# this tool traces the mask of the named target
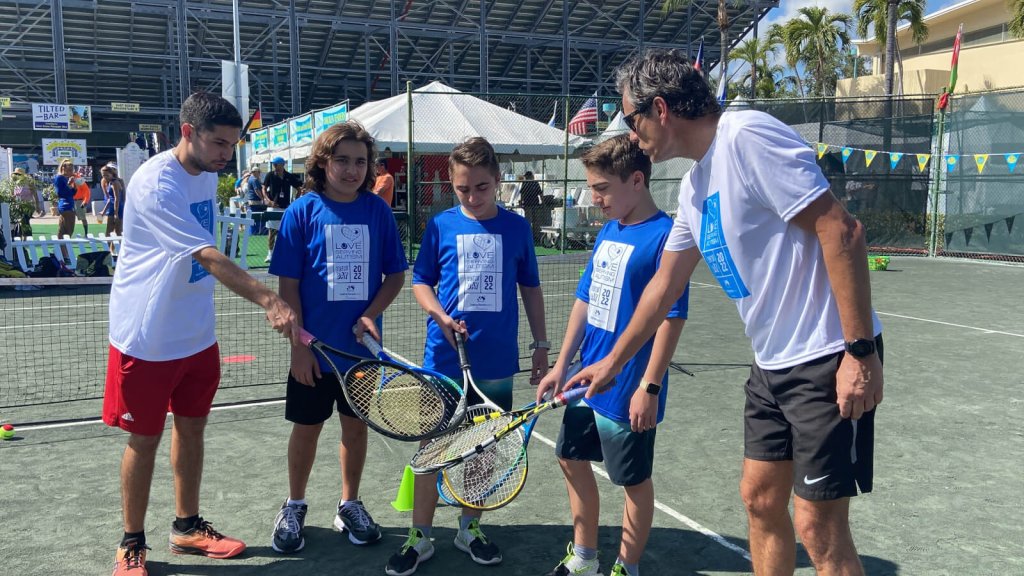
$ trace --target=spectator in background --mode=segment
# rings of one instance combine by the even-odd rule
[[[58,238],[70,237],[74,230],[75,224],[74,199],[76,190],[73,185],[74,168],[71,159],[65,159],[59,164],[57,177],[55,176],[53,182],[57,199],[57,210],[59,215],[58,232]],[[66,247],[62,246],[61,250],[66,263],[70,263],[70,256]]]
[[[382,158],[378,160],[376,167],[376,179],[372,192],[385,201],[389,206],[393,206],[393,201],[395,182],[393,177],[387,170],[386,160]]]
[[[263,189],[269,208],[282,210],[287,208],[291,201],[291,189],[301,190],[303,183],[301,177],[285,170],[286,161],[281,157],[275,157],[271,163],[271,170],[263,181]],[[270,227],[268,237],[268,251],[265,262],[270,262],[275,244],[278,230]]]
[[[101,214],[107,218],[105,234],[109,236],[114,233],[120,236],[123,232],[122,223],[125,199],[125,187],[123,182],[118,176],[115,166],[108,164],[101,169],[101,187],[104,193],[105,203]],[[111,253],[114,254],[114,246],[111,242]]]
[[[249,176],[243,183],[243,191],[251,211],[256,212],[265,211],[266,207],[266,198],[263,185],[260,179],[261,172],[259,167],[253,167]]]
[[[520,190],[520,204],[530,225],[535,245],[539,242],[541,234],[540,225],[540,215],[542,207],[543,193],[541,186],[536,180],[532,171],[525,171]]]
[[[86,208],[91,200],[91,189],[84,176],[81,171],[77,171],[74,175],[74,185],[75,189],[74,202],[74,211],[78,220],[82,222],[85,235],[88,235],[88,222],[86,212]]]

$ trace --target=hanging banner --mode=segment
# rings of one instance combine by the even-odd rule
[[[269,128],[270,149],[275,150],[288,147],[289,143],[288,124],[284,122],[270,127]]]
[[[1016,166],[1019,158],[1019,154],[1008,154],[1005,156],[1010,172],[1014,172]]]
[[[870,167],[873,160],[877,155],[877,151],[873,150],[864,150],[865,157],[866,167]]]
[[[91,117],[91,107],[78,105],[42,104],[32,104],[33,124],[33,130],[53,130],[75,132],[92,132]]]
[[[844,165],[846,164],[852,154],[853,150],[851,147],[843,147],[841,153],[841,155]]]
[[[901,159],[905,154],[902,153],[889,152],[890,164],[890,168],[894,170],[898,164]]]
[[[252,137],[252,147],[254,153],[260,153],[269,149],[269,136],[268,129],[262,129],[251,133]]]
[[[983,172],[989,158],[989,154],[975,154],[974,157],[979,174]]]
[[[947,167],[947,172],[952,172],[956,167],[958,163],[959,157],[955,155],[947,155],[945,160]]]
[[[919,172],[923,173],[930,159],[931,154],[916,154],[919,170]]]
[[[313,119],[312,114],[306,114],[289,120],[290,136],[291,145],[297,145],[312,142],[314,136],[313,131]]]
[[[314,131],[316,137],[332,125],[343,122],[347,120],[349,102],[345,101],[335,106],[314,112],[315,126]]]
[[[823,143],[817,143],[817,149],[818,159],[821,159],[828,149],[830,145]]]
[[[58,165],[64,158],[70,158],[75,165],[87,166],[87,146],[85,140],[75,139],[47,139],[42,139],[43,157],[43,161],[44,165]]]

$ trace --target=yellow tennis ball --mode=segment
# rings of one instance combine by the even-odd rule
[[[15,430],[14,426],[9,424],[4,424],[0,429],[0,439],[5,440],[9,440],[13,439],[15,434]]]

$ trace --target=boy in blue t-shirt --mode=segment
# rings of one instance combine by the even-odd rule
[[[477,137],[455,146],[449,158],[450,180],[460,205],[439,214],[428,223],[413,270],[413,294],[422,308],[429,314],[423,364],[460,382],[462,378],[452,333],[463,333],[477,384],[485,395],[504,409],[512,409],[512,376],[519,371],[517,286],[520,292],[533,337],[531,383],[536,383],[548,370],[546,333],[542,292],[530,227],[525,218],[496,206],[496,192],[500,175],[496,152],[487,140]],[[391,576],[406,576],[415,572],[417,565],[434,555],[430,536],[437,499],[436,476],[416,476],[413,521],[406,543],[389,560],[384,572]],[[480,511],[463,510],[454,545],[482,565],[494,565],[503,560],[499,549],[479,528]],[[469,405],[479,402],[471,394]]]
[[[279,295],[295,310],[300,324],[314,336],[332,346],[364,357],[369,353],[359,342],[365,331],[381,341],[380,316],[400,292],[408,266],[391,208],[368,190],[375,178],[368,168],[374,164],[374,140],[362,126],[352,121],[332,126],[318,137],[305,164],[312,191],[292,203],[284,214],[269,273],[279,276]],[[321,428],[337,407],[342,431],[340,453],[342,488],[334,526],[345,533],[353,544],[362,545],[379,541],[382,533],[359,499],[359,486],[367,450],[367,426],[350,409],[343,395],[338,374],[331,374],[329,365],[304,346],[292,346],[284,416],[294,424],[288,446],[289,497],[276,517],[272,546],[278,553],[296,552],[304,547],[305,490],[314,461]],[[344,371],[354,363],[337,359],[337,369]]]
[[[639,576],[638,564],[650,532],[654,508],[652,473],[656,426],[664,416],[668,364],[675,349],[688,312],[688,288],[667,315],[655,336],[628,362],[607,392],[566,407],[556,449],[568,489],[574,523],[574,538],[565,557],[551,574],[598,575],[597,544],[598,540],[599,496],[590,462],[604,462],[611,482],[624,487],[623,538],[612,576]],[[597,236],[593,255],[580,281],[557,363],[538,386],[537,399],[549,391],[559,391],[573,358],[579,348],[583,365],[589,365],[607,354],[629,323],[646,285],[659,267],[662,250],[672,226],[672,219],[656,207],[648,188],[652,162],[626,134],[603,142],[582,156],[594,203],[609,220]]]

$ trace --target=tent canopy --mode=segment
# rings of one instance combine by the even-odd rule
[[[412,92],[413,122],[413,142],[415,153],[448,154],[455,145],[471,137],[482,136],[492,144],[499,155],[519,154],[524,158],[562,156],[565,152],[565,132],[502,107],[498,106],[435,81]],[[369,102],[351,111],[349,117],[360,122],[376,139],[378,149],[390,148],[394,152],[407,152],[409,115],[407,94],[401,94],[384,100]],[[569,154],[589,142],[585,138],[569,134],[568,147]]]

